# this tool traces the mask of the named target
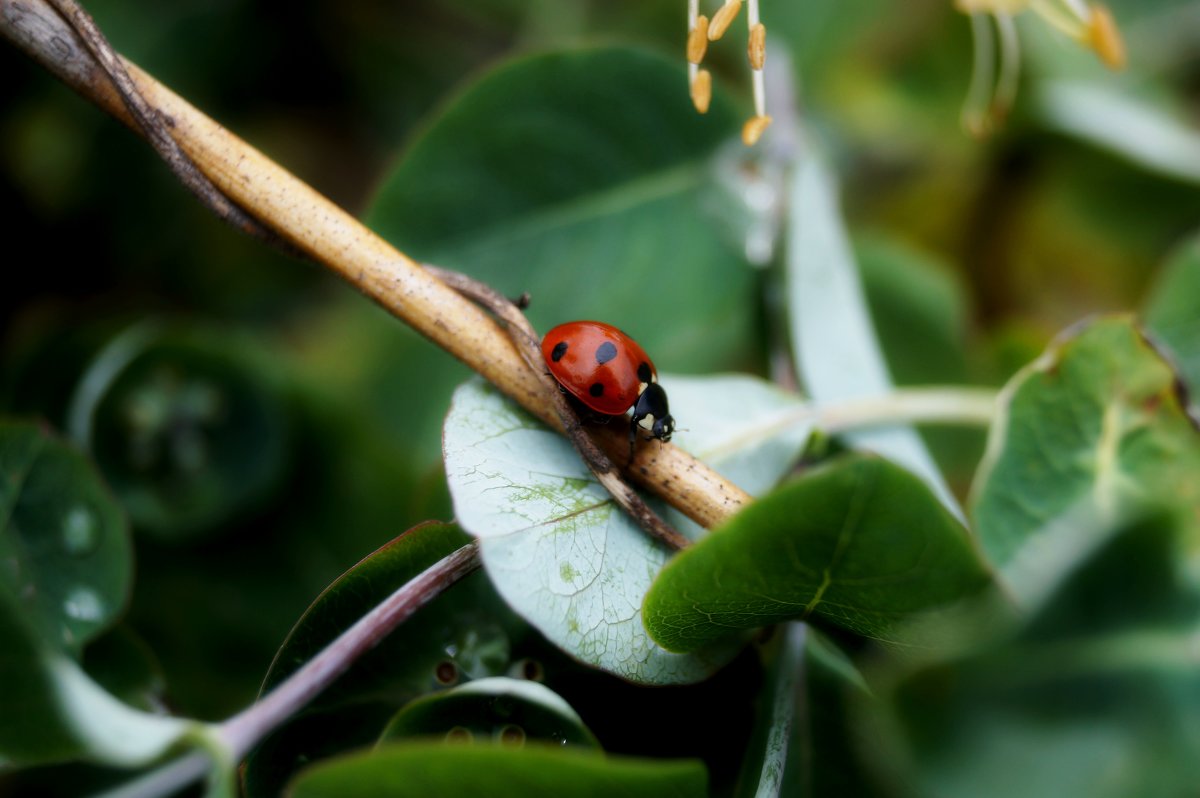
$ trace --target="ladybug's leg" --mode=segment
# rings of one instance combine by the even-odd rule
[[[629,458],[627,463],[627,467],[632,464],[635,452],[635,448],[640,420],[635,413],[631,420],[629,432]]]

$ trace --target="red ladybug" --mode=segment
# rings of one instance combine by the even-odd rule
[[[674,419],[670,416],[666,391],[658,384],[655,367],[640,345],[620,330],[608,324],[595,321],[576,321],[562,324],[549,331],[542,340],[542,352],[550,372],[564,389],[589,408],[606,416],[624,415],[632,406],[633,412],[630,428],[631,455],[639,426],[649,432],[651,437],[668,442],[674,430]]]

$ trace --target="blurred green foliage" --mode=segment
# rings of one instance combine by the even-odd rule
[[[334,578],[418,521],[452,515],[440,463],[440,420],[462,368],[323,271],[274,252],[214,221],[137,140],[6,45],[0,47],[0,216],[6,250],[0,294],[0,413],[46,420],[89,454],[132,522],[135,576],[125,619],[84,650],[81,664],[94,679],[133,705],[217,720],[250,703],[295,620]],[[740,41],[714,46],[706,63],[717,75],[710,118],[684,117],[683,0],[506,0],[233,2],[98,0],[85,4],[121,52],[321,191],[415,252],[533,295],[535,320],[543,326],[570,316],[617,316],[653,345],[663,371],[767,371],[777,293],[771,278],[745,264],[732,209],[706,180],[588,229],[596,248],[574,252],[575,234],[472,247],[449,218],[458,210],[505,224],[513,208],[467,182],[461,197],[438,181],[461,157],[483,151],[508,108],[453,107],[489,67],[509,57],[616,42],[642,49],[627,58],[678,64],[679,95],[654,98],[670,122],[644,132],[630,175],[658,179],[679,166],[698,170],[712,154],[741,165],[741,151],[719,149],[749,105]],[[1125,75],[1105,75],[1090,58],[1022,23],[1027,65],[1015,115],[991,141],[973,141],[958,126],[972,56],[968,25],[948,0],[762,0],[772,59],[791,55],[807,128],[833,158],[876,326],[897,383],[966,382],[998,385],[1037,354],[1058,329],[1096,311],[1137,310],[1151,285],[1150,320],[1195,380],[1194,242],[1160,278],[1163,259],[1197,232],[1200,191],[1184,170],[1151,169],[1133,147],[1114,147],[1056,122],[1042,104],[1044,82],[1066,77],[1127,94],[1175,120],[1197,119],[1200,90],[1200,4],[1192,0],[1122,0],[1110,3],[1129,40],[1132,64]],[[720,741],[745,738],[762,672],[752,651],[702,686],[654,692],[582,669],[523,628],[508,667],[534,660],[609,752],[705,759],[714,792],[727,788],[740,768],[740,748]],[[1007,698],[992,677],[1034,634],[1022,628],[996,653],[936,666],[957,688],[915,670],[894,676],[895,723],[933,745],[897,755],[898,768],[919,768],[931,792],[955,792],[968,772],[933,758],[963,708]],[[849,720],[846,680],[814,665],[812,720],[831,732],[817,745],[834,750],[811,777],[816,789],[850,780],[869,733]],[[997,739],[1019,758],[1042,709],[1023,705],[958,743],[983,774],[1007,772],[984,743]],[[76,766],[14,776],[0,791],[69,794],[114,780],[112,772]],[[981,451],[980,434],[936,431],[927,438],[952,487],[965,492]],[[373,740],[395,707],[376,705],[365,728],[359,717],[317,718],[350,725],[347,739]],[[1122,535],[1092,568],[1106,576],[1149,545]],[[531,167],[552,137],[517,141],[490,161]],[[593,199],[615,172],[599,170],[545,201]],[[1142,698],[1123,672],[1105,723],[1127,717]],[[1172,670],[1142,688],[1154,699],[1195,688]],[[1117,727],[1096,749],[1151,757]],[[1094,595],[1087,571],[1058,598]],[[415,173],[442,197],[437,204],[404,177]],[[570,96],[601,125],[608,109]],[[654,724],[664,716],[682,731],[666,740]],[[589,163],[583,139],[562,160]],[[267,752],[291,758],[308,739]],[[429,213],[414,230],[405,208]],[[537,112],[537,96],[525,96],[520,111]],[[1073,628],[1063,609],[1053,633]],[[912,706],[937,708],[928,718],[914,717]],[[865,643],[838,639],[852,655]]]

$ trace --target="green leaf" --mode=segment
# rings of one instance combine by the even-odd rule
[[[0,724],[0,761],[30,765],[82,757],[115,764],[141,764],[159,755],[188,728],[185,721],[146,714],[124,705],[94,682],[77,663],[81,648],[111,624],[127,602],[132,565],[129,536],[121,513],[83,456],[34,424],[2,422],[0,426],[0,601],[0,700],[9,721]]]
[[[978,475],[971,509],[982,546],[1014,597],[1027,606],[1036,606],[1077,563],[1091,553],[1124,518],[1150,503],[1176,507],[1194,520],[1200,501],[1200,434],[1186,413],[1176,389],[1176,375],[1127,317],[1099,319],[1056,343],[1037,361],[1018,374],[1006,388],[1002,412],[992,430],[986,459]]]
[[[936,499],[921,480],[889,462],[869,456],[853,456],[807,474],[753,504],[665,567],[646,597],[643,615],[652,637],[670,651],[688,651],[738,631],[794,619],[809,619],[881,639],[894,638],[918,613],[965,599],[988,584],[988,576],[961,526]]]
[[[750,333],[744,314],[737,312],[753,295],[751,275],[737,254],[725,247],[702,207],[703,190],[711,179],[707,163],[718,145],[735,132],[737,122],[718,95],[707,115],[697,116],[687,96],[683,63],[633,48],[579,48],[519,58],[501,65],[464,90],[418,138],[383,185],[367,218],[370,224],[412,256],[465,271],[512,295],[528,290],[535,298],[528,314],[540,329],[571,318],[605,318],[630,331],[664,367],[715,366],[743,348]],[[639,330],[633,322],[647,317],[656,321]],[[687,327],[717,318],[722,324]]]
[[[527,315],[541,331],[574,318],[604,319],[630,332],[662,370],[712,371],[733,366],[751,352],[755,330],[744,308],[755,301],[754,276],[737,249],[726,243],[711,207],[712,156],[740,124],[718,91],[708,114],[698,116],[689,102],[684,61],[626,47],[585,47],[526,56],[503,62],[467,86],[426,125],[385,180],[366,217],[370,225],[412,257],[469,273],[512,297],[528,290],[534,299]],[[414,334],[394,347],[388,368],[406,413],[441,419],[453,390],[469,373]],[[437,428],[413,427],[434,446]],[[422,391],[408,390],[412,374],[422,374]]]
[[[1157,342],[1166,347],[1193,395],[1200,395],[1200,313],[1197,309],[1200,305],[1200,237],[1194,237],[1183,245],[1169,258],[1146,300],[1144,312],[1145,323]]]
[[[705,767],[697,761],[668,761],[610,757],[568,749],[528,746],[518,749],[500,747],[411,743],[392,745],[373,752],[350,756],[311,768],[294,781],[288,794],[293,798],[359,798],[391,798],[441,796],[480,796],[532,798],[542,796],[561,798],[608,798],[615,795],[631,798],[701,797],[707,795]]]
[[[146,643],[125,623],[121,623],[91,643],[84,652],[82,664],[87,674],[106,690],[125,703],[144,711],[160,711],[164,704],[165,681],[159,664]]]
[[[892,377],[897,385],[960,385],[968,381],[966,342],[969,337],[967,288],[949,267],[929,254],[887,236],[871,235],[855,240],[855,251],[871,316]],[[968,487],[984,448],[986,430],[927,425],[918,430],[949,484],[956,489]]]
[[[82,455],[33,424],[0,423],[0,563],[4,564],[2,596],[51,647],[77,657],[85,644],[113,622],[127,602],[132,570],[132,552],[123,515]]]
[[[1103,84],[1090,81],[1044,82],[1036,91],[1036,104],[1041,117],[1050,127],[1106,149],[1146,169],[1168,177],[1192,183],[1200,182],[1200,133],[1162,109]]]
[[[787,286],[791,340],[799,373],[813,401],[823,404],[884,394],[891,390],[892,382],[869,312],[848,235],[839,211],[836,182],[819,156],[811,153],[796,167],[790,190],[787,250]],[[941,501],[956,514],[961,511],[920,438],[910,427],[891,428],[851,432],[845,436],[855,447],[880,453],[913,470],[931,486]]]
[[[559,745],[573,745],[599,749],[599,744],[575,711],[562,697],[543,685],[527,680],[497,677],[476,680],[444,692],[422,697],[408,704],[396,714],[380,736],[380,743],[394,742],[407,737],[444,735],[451,741],[494,741],[504,744],[521,744],[526,740],[538,740]]]
[[[729,658],[730,650],[683,656],[664,651],[648,639],[638,609],[654,575],[668,559],[670,553],[635,525],[612,501],[565,439],[543,426],[485,383],[471,380],[456,391],[444,432],[446,469],[457,518],[466,530],[479,538],[485,570],[506,602],[555,644],[585,662],[631,680],[650,683],[687,683],[705,678]]]
[[[468,538],[456,525],[428,522],[408,530],[362,560],[327,587],[299,619],[280,648],[265,677],[260,696],[268,692],[379,603],[430,566],[468,542]],[[369,657],[379,656],[391,662],[385,673],[373,673],[369,668],[345,688],[363,692],[391,691],[402,701],[423,692],[434,682],[435,666],[448,657],[444,649],[447,641],[427,640],[445,620],[439,617],[434,623],[422,623],[428,616],[417,614],[381,643],[388,651],[374,651]],[[338,686],[333,686],[319,699],[322,703],[336,704],[340,699]],[[363,683],[362,678],[372,676],[386,679],[385,683]]]
[[[301,714],[262,743],[248,759],[245,775],[246,793],[255,796],[277,795],[291,772],[301,763],[372,741],[396,709],[415,697],[460,681],[503,674],[510,666],[513,633],[520,623],[509,614],[482,574],[472,574],[400,626],[304,709]],[[429,522],[410,529],[361,561],[326,588],[299,619],[280,648],[263,682],[262,695],[267,693],[380,602],[431,565],[470,540],[456,525]]]
[[[1195,641],[1200,615],[1200,597],[1178,556],[1181,531],[1165,513],[1125,525],[1059,585],[1053,596],[1013,636],[963,656],[910,667],[892,662],[892,675],[876,674],[883,703],[864,707],[874,713],[883,709],[891,736],[870,751],[876,766],[885,766],[889,779],[912,785],[916,793],[937,798],[968,794],[982,798],[1037,798],[1070,795],[1105,797],[1187,795],[1195,786],[1194,752],[1200,744],[1200,682],[1196,677]]]
[[[703,679],[731,656],[728,647],[684,657],[662,651],[645,633],[639,611],[646,590],[669,554],[620,512],[565,439],[549,431],[486,385],[475,381],[460,387],[446,421],[444,437],[448,478],[458,518],[466,530],[480,538],[485,568],[503,598],[552,642],[582,661],[640,683],[678,683]],[[680,429],[675,441],[751,492],[768,489],[789,469],[812,429],[808,409],[793,397],[757,379],[747,377],[685,378],[661,375]],[[696,525],[672,514],[681,531],[698,533]]]
[[[761,798],[777,798],[786,790],[784,778],[789,762],[794,769],[800,767],[793,757],[797,732],[797,701],[805,682],[805,659],[806,641],[809,629],[804,623],[794,623],[782,627],[771,652],[766,681],[760,695],[755,729],[743,761],[743,770],[739,781],[737,795]]]

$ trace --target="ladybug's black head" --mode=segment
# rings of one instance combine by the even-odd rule
[[[670,440],[675,428],[675,422],[670,414],[666,392],[657,382],[650,382],[639,396],[633,410],[632,427],[631,433],[636,434],[637,426],[649,431],[652,437],[665,442]]]

